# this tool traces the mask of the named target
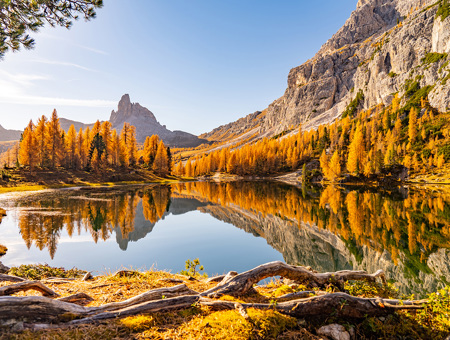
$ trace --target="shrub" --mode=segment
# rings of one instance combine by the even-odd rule
[[[363,100],[364,100],[364,94],[362,90],[359,90],[356,96],[349,104],[344,112],[343,111],[342,118],[348,117],[346,116],[354,117],[355,113],[357,113],[358,108]]]
[[[448,54],[446,53],[427,53],[427,55],[421,60],[422,62],[423,63],[428,65],[434,63],[435,63],[443,59],[447,58]]]
[[[450,14],[450,5],[448,2],[448,0],[441,0],[436,14],[436,18],[440,16],[442,21],[446,19]]]

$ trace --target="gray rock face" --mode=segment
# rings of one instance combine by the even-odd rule
[[[171,131],[167,129],[165,125],[161,125],[151,111],[137,103],[131,103],[129,95],[125,93],[122,97],[118,105],[118,111],[112,111],[110,118],[113,128],[119,131],[122,129],[124,123],[126,122],[136,127],[136,136],[138,143],[143,143],[147,137],[155,134],[159,136],[167,145],[181,147],[195,147],[208,141],[200,139],[196,136],[182,131]]]
[[[448,60],[448,56],[436,62],[428,64],[422,60],[429,52],[444,53],[450,52],[450,16],[443,21],[436,17],[437,6],[425,7],[434,4],[435,0],[359,0],[356,9],[344,25],[330,40],[326,42],[315,56],[302,65],[292,69],[288,77],[288,86],[284,95],[269,106],[262,125],[262,130],[277,133],[287,129],[291,125],[303,124],[304,128],[309,129],[336,119],[361,89],[365,93],[364,108],[369,108],[381,103],[388,104],[392,101],[393,94],[398,92],[401,97],[405,91],[405,80],[419,79],[421,88],[428,85],[435,86],[429,95],[430,104],[441,111],[446,111],[450,105],[450,82],[442,82],[450,72],[450,67],[444,64]]]
[[[0,124],[0,141],[13,141],[20,140],[22,132],[23,131],[15,130],[10,130],[3,128]]]
[[[200,138],[204,138],[210,140],[216,140],[225,141],[231,139],[248,131],[255,130],[255,132],[259,132],[259,127],[263,121],[264,117],[264,113],[260,111],[257,111],[234,122],[220,126],[207,133],[200,135]]]

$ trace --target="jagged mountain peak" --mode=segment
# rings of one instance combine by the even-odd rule
[[[114,129],[120,131],[124,123],[126,122],[136,127],[136,135],[138,143],[143,143],[147,136],[158,135],[167,145],[182,147],[194,147],[206,142],[191,134],[181,131],[170,131],[165,125],[161,125],[157,120],[154,114],[148,109],[142,106],[138,103],[132,103],[129,94],[124,94],[119,101],[117,111],[112,110],[111,114],[110,121]]]
[[[118,110],[116,111],[113,110],[111,113],[110,122],[115,126],[119,124],[123,124],[123,122],[127,122],[132,124],[142,119],[149,120],[155,123],[159,124],[156,119],[154,115],[151,111],[137,103],[133,103],[131,102],[129,94],[124,94],[121,98],[118,105]]]

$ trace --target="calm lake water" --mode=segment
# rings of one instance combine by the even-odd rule
[[[345,269],[362,269],[372,272],[382,268],[403,293],[420,293],[434,291],[450,281],[450,188],[433,187],[428,189],[402,188],[386,192],[353,188],[299,188],[279,183],[265,182],[238,182],[222,183],[197,182],[181,184],[137,186],[107,189],[86,188],[0,195],[0,206],[8,210],[0,225],[0,243],[8,247],[8,252],[0,261],[9,266],[30,263],[41,263],[68,268],[75,267],[101,273],[115,270],[122,267],[142,269],[157,268],[177,272],[184,269],[184,260],[198,258],[209,274],[220,274],[231,270],[244,271],[266,262],[277,260],[308,266],[318,271],[333,271]]]

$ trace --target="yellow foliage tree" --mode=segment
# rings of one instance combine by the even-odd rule
[[[168,158],[166,148],[162,140],[158,143],[158,147],[154,162],[153,163],[153,168],[154,172],[160,176],[167,176],[169,172]]]

